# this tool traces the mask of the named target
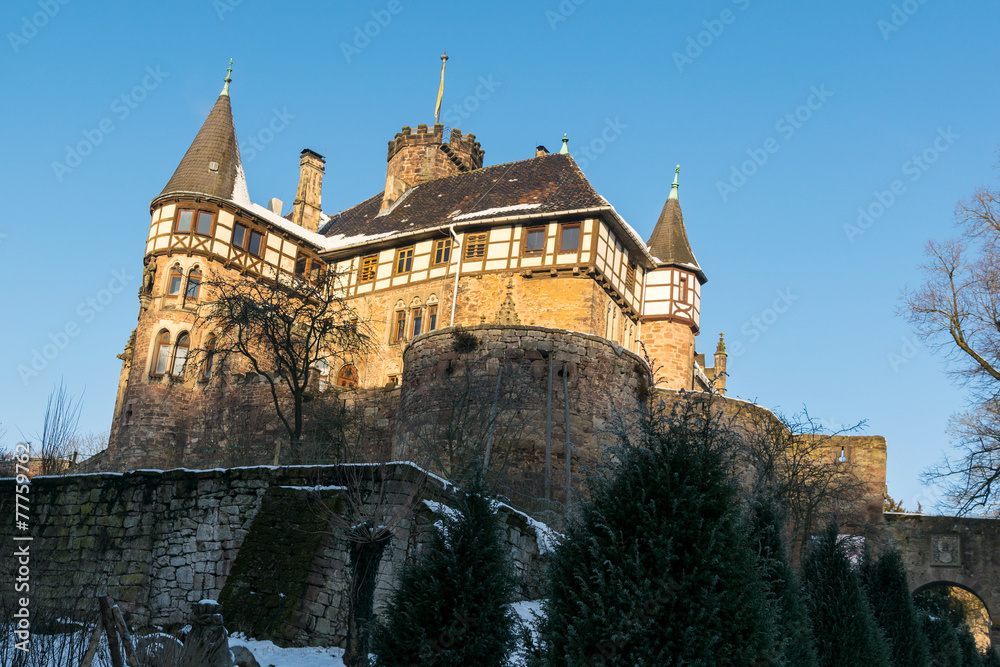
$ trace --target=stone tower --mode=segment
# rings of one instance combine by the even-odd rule
[[[695,336],[699,333],[701,287],[707,280],[692,251],[688,240],[678,197],[678,165],[669,195],[647,244],[657,266],[647,274],[641,317],[641,339],[650,358],[658,365],[657,378],[662,385],[671,389],[693,389],[695,369]]]
[[[246,219],[243,208],[251,206],[237,143],[229,95],[231,68],[217,101],[165,187],[150,203],[151,220],[145,253],[138,322],[124,354],[116,406],[108,449],[111,456],[129,454],[129,462],[175,463],[182,459],[183,449],[192,438],[187,420],[219,373],[213,358],[212,334],[198,329],[198,314],[206,299],[202,283],[212,274],[235,273],[264,254],[262,232]],[[224,263],[218,259],[220,241],[237,247],[245,259]]]
[[[388,161],[386,185],[381,208],[385,211],[410,188],[429,181],[481,168],[483,164],[484,153],[474,134],[463,135],[459,129],[452,129],[448,143],[444,143],[444,126],[436,123],[431,129],[424,124],[419,124],[415,133],[406,125],[388,144]]]

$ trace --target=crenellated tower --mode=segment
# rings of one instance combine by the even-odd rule
[[[418,125],[415,132],[407,125],[388,144],[388,163],[384,197],[382,203],[382,210],[386,210],[409,189],[422,183],[478,169],[483,166],[484,152],[473,133],[463,135],[459,129],[452,129],[447,143],[444,142],[444,126],[438,123],[429,128],[424,124]]]
[[[699,333],[701,287],[707,280],[690,247],[679,202],[678,190],[679,169],[678,165],[670,192],[647,244],[657,266],[647,274],[641,316],[641,339],[649,356],[659,365],[658,374],[663,384],[669,389],[693,389],[695,380],[695,336]]]

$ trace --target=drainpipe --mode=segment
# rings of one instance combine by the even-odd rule
[[[461,265],[461,258],[460,254],[461,246],[457,235],[454,230],[454,223],[447,228],[454,240],[453,251],[458,253],[456,257],[456,268],[452,302],[451,317],[449,326],[454,327],[455,314],[456,310],[458,288]]]

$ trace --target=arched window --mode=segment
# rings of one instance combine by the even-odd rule
[[[390,343],[396,343],[405,340],[406,334],[406,323],[407,315],[404,304],[400,299],[396,305],[391,324],[390,335]]]
[[[162,376],[166,371],[170,356],[170,334],[166,331],[162,331],[157,337],[154,346],[153,375],[158,376]]]
[[[316,363],[315,368],[318,378],[318,387],[320,391],[324,391],[327,387],[329,374],[329,362],[325,359],[319,359]]]
[[[424,321],[424,312],[419,297],[415,297],[411,301],[410,307],[412,312],[411,338],[418,336],[423,331]]]
[[[199,297],[202,275],[200,270],[198,267],[194,267],[189,273],[185,295],[186,300],[196,301]]]
[[[340,369],[337,378],[337,386],[353,388],[358,386],[358,373],[356,369],[353,365],[347,364]]]
[[[182,377],[187,357],[189,346],[189,335],[186,333],[179,335],[175,348],[174,359],[171,374],[175,377]]]
[[[206,381],[210,379],[215,362],[216,348],[216,335],[210,334],[205,344],[205,357],[202,372],[202,379]]]
[[[427,301],[427,311],[426,318],[427,322],[426,329],[428,331],[434,331],[437,327],[438,301],[436,295],[432,294]]]
[[[169,296],[176,296],[180,295],[183,278],[183,272],[179,264],[175,264],[170,270],[167,294]]]

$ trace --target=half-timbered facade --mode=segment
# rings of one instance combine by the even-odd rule
[[[707,281],[691,250],[680,211],[677,176],[649,241],[644,240],[589,183],[566,148],[553,155],[539,147],[533,158],[484,167],[484,153],[474,135],[452,130],[446,142],[443,125],[405,127],[389,142],[385,190],[337,214],[323,213],[320,199],[326,159],[312,149],[302,151],[296,199],[287,215],[277,199],[262,207],[249,198],[233,124],[227,80],[224,90],[166,187],[151,203],[139,321],[125,352],[111,444],[123,449],[211,394],[216,401],[228,385],[213,375],[213,331],[200,330],[198,314],[206,299],[200,284],[210,275],[251,275],[265,280],[336,270],[344,294],[377,343],[372,354],[320,370],[322,386],[379,387],[402,379],[403,350],[414,338],[438,329],[494,323],[531,325],[600,336],[625,349],[651,358],[665,388],[705,389],[709,383],[724,391],[724,347],[719,347],[715,369],[706,369],[693,344],[700,327],[701,286]],[[186,426],[175,426],[170,437],[183,442]],[[201,350],[196,363],[188,351]]]

